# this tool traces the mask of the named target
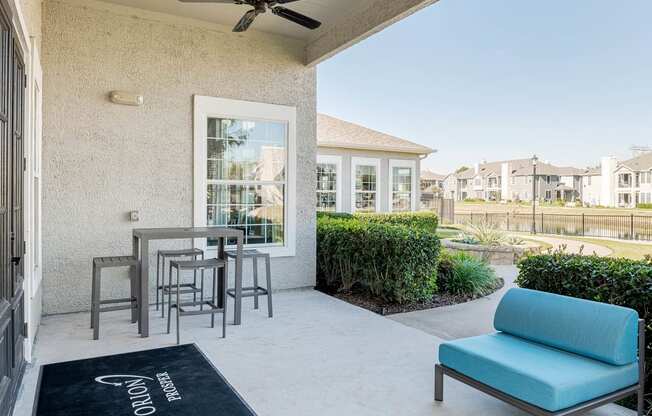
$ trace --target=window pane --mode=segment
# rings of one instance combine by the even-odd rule
[[[336,164],[317,164],[317,189],[323,191],[336,191]]]
[[[320,211],[328,211],[332,212],[336,211],[337,204],[336,199],[336,192],[323,192],[317,191],[317,209]]]
[[[321,211],[336,211],[337,185],[337,166],[334,164],[327,164],[321,163],[317,165],[317,209]]]
[[[376,196],[375,192],[356,192],[356,211],[363,212],[376,212]]]
[[[281,184],[276,185],[232,184],[209,184],[207,191],[207,226],[225,226],[240,229],[245,232],[245,244],[283,243],[283,233],[273,228],[276,227],[283,229],[285,223],[284,212],[284,200],[285,186]],[[209,245],[215,245],[216,241],[209,241]]]
[[[364,166],[360,165],[356,167],[356,190],[361,191],[371,191],[375,192],[376,188],[376,166]]]
[[[287,134],[287,128],[285,123],[263,121],[252,121],[210,118],[208,122],[207,153],[208,161],[208,179],[215,180],[277,181],[285,181],[285,176],[287,148],[286,142]]]
[[[393,167],[392,172],[392,211],[410,211],[412,207],[411,205],[412,195],[412,168],[406,167]]]

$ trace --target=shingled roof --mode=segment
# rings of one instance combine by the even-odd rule
[[[404,139],[399,138],[380,132],[352,123],[322,114],[318,114],[317,119],[317,142],[319,147],[327,147],[383,151],[416,154],[429,154],[435,152],[435,150]]]
[[[621,162],[621,164],[633,171],[644,171],[652,169],[652,152],[649,152],[634,158]]]

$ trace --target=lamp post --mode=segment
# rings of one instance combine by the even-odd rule
[[[537,189],[537,170],[536,172],[537,166],[538,158],[535,154],[532,159],[533,173],[533,189],[532,204],[533,208],[532,227],[532,234],[536,234],[536,203],[537,197],[536,193]]]

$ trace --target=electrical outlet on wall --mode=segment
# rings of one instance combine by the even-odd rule
[[[139,211],[130,211],[129,216],[130,221],[135,222],[139,221]]]

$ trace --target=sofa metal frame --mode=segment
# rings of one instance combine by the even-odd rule
[[[644,400],[645,384],[645,349],[646,345],[645,336],[646,325],[644,320],[640,319],[638,323],[639,378],[639,383],[625,388],[556,412],[551,412],[514,397],[469,377],[452,369],[440,364],[435,364],[435,401],[443,401],[443,392],[444,375],[448,376],[522,410],[529,414],[537,416],[573,416],[582,414],[599,407],[616,401],[634,394],[638,394],[638,416],[645,416],[644,410],[645,404]]]

